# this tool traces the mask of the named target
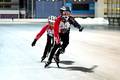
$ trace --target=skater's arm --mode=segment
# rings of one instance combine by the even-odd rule
[[[47,29],[48,28],[48,24],[44,26],[36,36],[35,39],[38,40],[44,33]]]
[[[59,32],[59,26],[61,19],[60,15],[56,20],[54,24],[54,35],[56,43],[59,44],[60,43]]]
[[[80,32],[82,28],[83,29],[83,27],[81,27],[81,25],[76,21],[74,17],[70,16],[69,20],[70,24],[71,24],[75,27],[79,29]]]
[[[32,47],[35,46],[35,45],[37,41],[43,34],[47,29],[48,28],[48,24],[44,26],[41,30],[36,36],[31,45]]]

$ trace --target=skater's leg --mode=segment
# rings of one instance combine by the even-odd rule
[[[60,34],[61,40],[63,42],[61,46],[55,55],[54,59],[59,62],[60,62],[60,58],[59,60],[60,54],[61,54],[65,52],[65,48],[68,46],[69,42],[69,31],[68,33],[62,34]]]
[[[54,43],[54,37],[49,36],[49,39],[46,41],[50,42],[48,43],[49,47],[48,48],[48,52],[50,52],[52,47],[53,47]]]
[[[60,57],[60,49],[59,49],[54,56],[54,60],[57,62],[60,62],[59,55]]]
[[[49,44],[47,43],[45,47],[45,49],[42,57],[41,58],[41,63],[46,57],[48,52]]]
[[[50,37],[48,34],[47,36],[47,41],[44,52],[42,58],[41,62],[45,59],[49,52],[50,52],[52,45],[51,40],[52,42],[53,37]]]
[[[52,59],[55,53],[59,46],[60,45],[55,44],[50,54],[48,61],[52,61]]]
[[[65,52],[65,48],[68,46],[69,42],[69,32],[65,33],[61,36],[61,39],[63,43],[60,49],[62,50],[60,50],[63,54]]]
[[[51,65],[52,59],[55,53],[59,46],[60,45],[55,44],[52,49],[50,55],[46,64],[45,65],[46,68],[50,63]]]

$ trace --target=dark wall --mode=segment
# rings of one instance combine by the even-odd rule
[[[49,16],[50,15],[55,15],[55,16],[59,15],[59,11],[60,7],[64,6],[63,5],[63,0],[53,1],[55,2],[51,1],[40,1],[36,0],[36,4],[35,15],[36,18],[45,18]]]

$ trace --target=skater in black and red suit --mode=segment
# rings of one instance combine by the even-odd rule
[[[50,51],[54,43],[54,35],[53,37],[54,33],[54,29],[53,31],[54,24],[56,17],[54,16],[49,16],[48,18],[48,22],[40,31],[36,36],[34,40],[31,45],[31,46],[35,46],[36,43],[39,38],[43,35],[46,30],[47,32],[47,41],[43,55],[41,58],[41,62],[44,60]]]
[[[47,62],[45,65],[46,68],[49,64],[51,64],[53,56],[55,60],[58,64],[60,60],[59,61],[59,56],[60,54],[65,52],[65,48],[67,47],[69,43],[69,39],[70,27],[72,25],[77,28],[78,28],[80,32],[83,30],[83,26],[82,28],[81,25],[74,19],[75,18],[71,16],[69,7],[62,6],[64,7],[60,8],[60,11],[61,15],[57,17],[57,18],[54,24],[54,31],[55,43],[53,49],[52,48],[51,53]],[[61,41],[62,43],[63,44],[60,43]]]

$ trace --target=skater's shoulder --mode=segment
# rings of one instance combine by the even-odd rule
[[[61,15],[60,14],[57,18],[57,19],[61,19]]]

